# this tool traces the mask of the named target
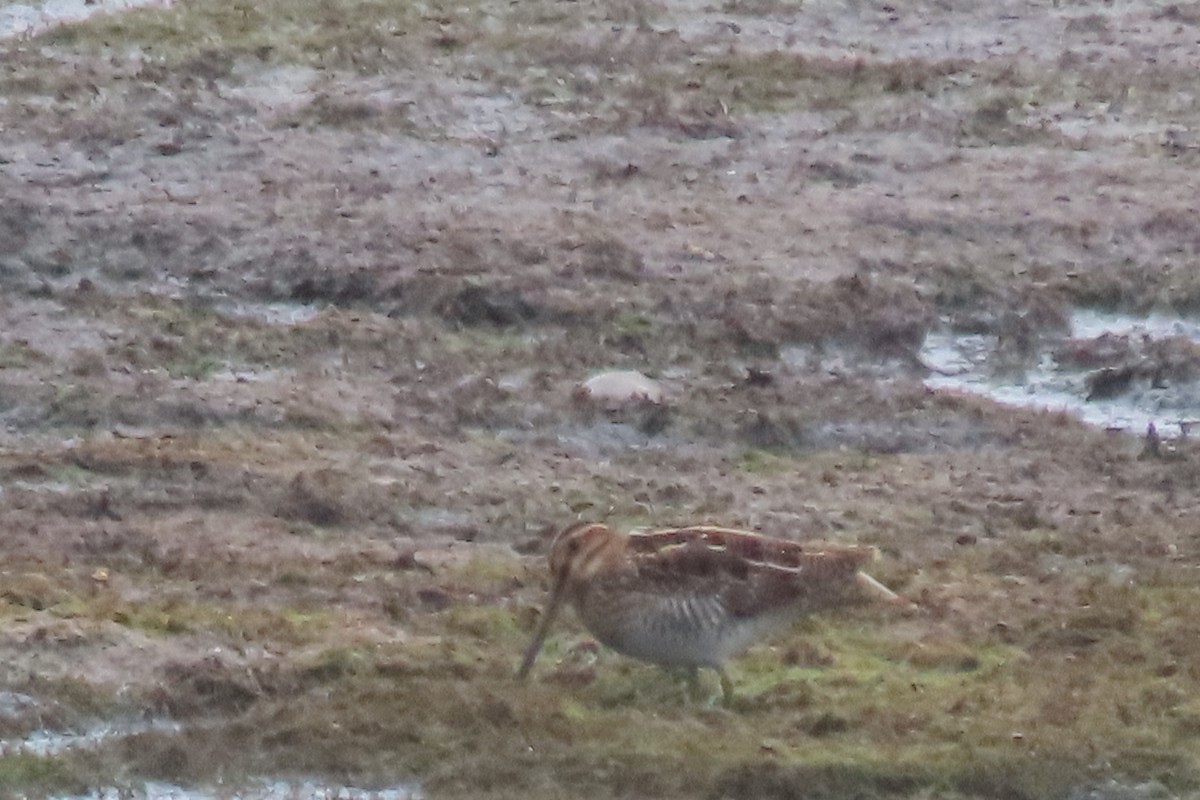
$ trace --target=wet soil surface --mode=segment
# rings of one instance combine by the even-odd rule
[[[27,793],[261,779],[420,790],[440,796],[788,796],[802,789],[832,796],[1151,797],[1199,789],[1200,591],[1197,586],[1200,454],[1188,436],[1164,444],[927,385],[926,336],[939,331],[990,337],[992,367],[1010,376],[1031,368],[1079,309],[1194,316],[1200,309],[1197,234],[1200,4],[1032,2],[875,4],[830,1],[361,3],[339,0],[245,5],[197,1],[94,18],[0,41],[0,675],[16,701],[0,708],[4,741],[113,718],[173,721],[63,753],[12,752],[0,760],[0,788]],[[511,677],[544,595],[546,535],[577,518],[631,525],[723,524],[796,539],[871,543],[882,551],[876,576],[919,603],[918,614],[870,610],[813,621],[735,664],[740,702],[725,710],[689,700],[673,677],[592,648],[576,623],[566,622],[527,686]],[[1189,385],[1200,375],[1197,346],[1181,339],[1154,353],[1135,338],[1080,371],[1169,362],[1131,382]],[[650,381],[627,403],[580,389],[601,370],[639,371]],[[1096,377],[1108,401],[1125,389]]]

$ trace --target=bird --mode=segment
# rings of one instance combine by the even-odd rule
[[[601,523],[579,522],[566,527],[553,539],[548,556],[552,590],[516,676],[523,680],[529,673],[551,627],[563,605],[570,604],[592,635],[601,643],[627,656],[662,666],[686,668],[694,678],[699,668],[712,668],[719,677],[725,704],[733,701],[734,689],[724,665],[755,643],[809,613],[876,600],[905,606],[912,604],[860,570],[877,556],[874,547],[803,543],[728,528],[702,526],[623,532]]]

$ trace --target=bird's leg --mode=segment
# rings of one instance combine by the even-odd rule
[[[727,707],[731,706],[734,698],[734,690],[733,683],[724,667],[718,666],[713,668],[719,676],[723,699],[723,704]]]
[[[687,688],[687,692],[689,699],[693,701],[700,696],[699,668],[695,665],[684,667],[684,672]]]

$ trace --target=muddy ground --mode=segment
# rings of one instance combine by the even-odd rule
[[[996,333],[1018,363],[1076,307],[1197,312],[1200,3],[761,0],[562,0],[193,2],[93,19],[0,43],[0,611],[1,739],[119,719],[171,719],[181,723],[50,756],[9,749],[0,762],[0,791],[30,796],[160,780],[201,787],[265,777],[313,777],[368,787],[419,784],[429,797],[1156,797],[1200,792],[1199,450],[1188,438],[1148,458],[1138,437],[1091,429],[1062,414],[1014,409],[924,388],[919,345],[936,325]],[[594,648],[572,618],[554,636],[528,685],[511,678],[545,593],[544,537],[577,518],[640,526],[708,522],[790,537],[878,545],[878,577],[920,604],[919,614],[867,609],[814,618],[733,665],[739,700],[728,710],[689,697],[677,677]],[[572,398],[579,381],[604,368],[639,369],[665,385],[666,406],[605,410]]]

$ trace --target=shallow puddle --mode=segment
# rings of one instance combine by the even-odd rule
[[[236,786],[186,787],[166,782],[150,781],[122,786],[99,787],[80,795],[60,796],[58,800],[166,800],[211,800],[233,797],[251,800],[420,800],[424,795],[419,785],[415,784],[369,789],[311,779],[285,780],[263,778]],[[157,719],[153,720],[122,720],[99,723],[77,731],[38,730],[20,740],[0,740],[0,756],[23,753],[44,757],[53,757],[71,750],[96,748],[108,741],[151,731],[179,732],[183,727],[171,720]],[[11,705],[24,696],[6,692],[12,699]],[[20,707],[25,708],[37,703],[29,697]]]
[[[109,739],[119,738],[152,731],[177,731],[182,728],[172,720],[118,721],[100,723],[79,731],[61,731],[39,730],[20,740],[0,740],[0,753],[7,754],[16,752],[45,757],[59,755],[69,750],[80,748],[84,749],[97,747]]]
[[[0,39],[37,35],[59,24],[82,21],[97,13],[123,11],[142,6],[153,5],[170,6],[170,0],[47,0],[41,3],[16,3],[0,6]]]
[[[281,302],[268,302],[258,303],[242,301],[219,302],[212,308],[216,313],[229,319],[248,319],[273,325],[292,326],[308,322],[315,318],[321,309],[313,304]]]
[[[1143,434],[1152,423],[1160,436],[1174,437],[1185,434],[1200,421],[1200,321],[1167,315],[1143,317],[1079,309],[1071,314],[1069,333],[1039,338],[1015,364],[1010,352],[1006,353],[1000,336],[942,330],[927,335],[920,357],[931,373],[924,383],[932,389],[959,391],[981,395],[1004,404],[1067,412],[1097,427]]]
[[[209,788],[190,788],[162,782],[146,782],[139,787],[129,788],[108,787],[97,789],[83,795],[61,796],[55,800],[214,800],[235,797],[241,800],[421,800],[424,796],[417,786],[405,786],[371,789],[334,785],[316,781],[263,781],[256,784],[237,787],[221,786]]]

